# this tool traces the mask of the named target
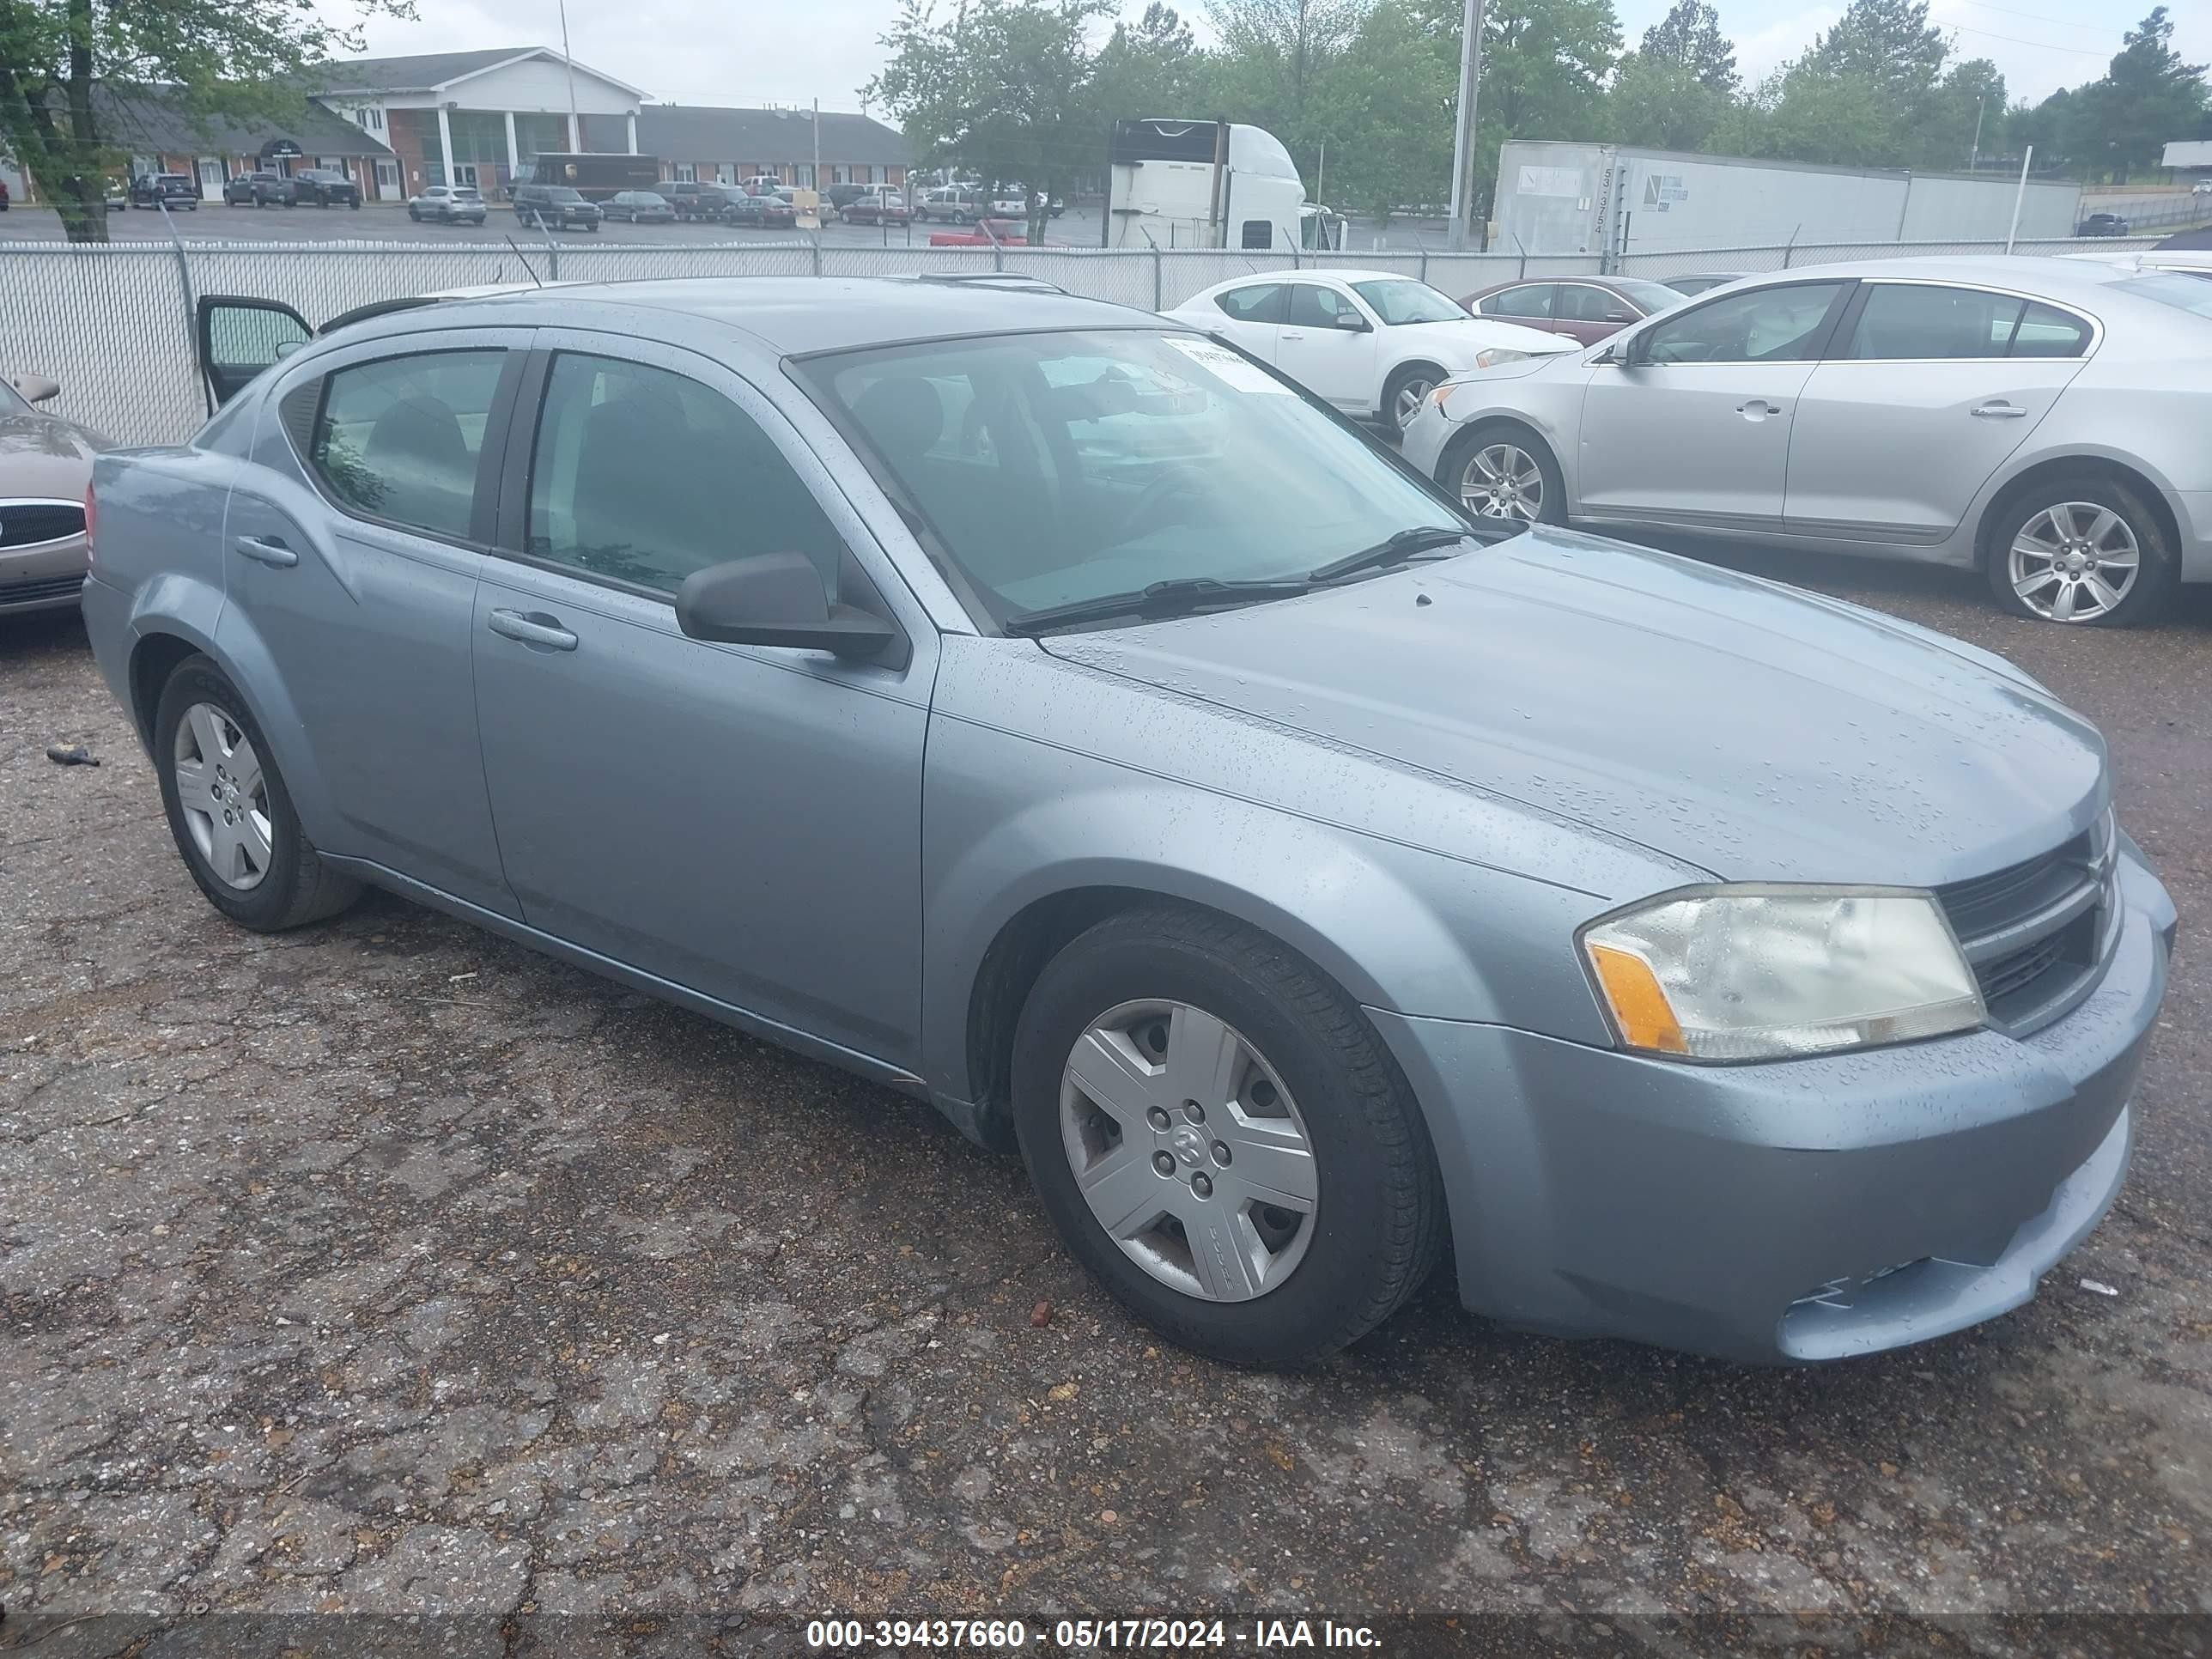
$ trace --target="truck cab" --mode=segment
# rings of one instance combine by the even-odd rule
[[[1269,131],[1251,125],[1159,118],[1116,122],[1110,142],[1108,199],[1101,243],[1109,247],[1214,248],[1284,253],[1340,248],[1343,239],[1343,218],[1307,201],[1302,176],[1285,147]]]

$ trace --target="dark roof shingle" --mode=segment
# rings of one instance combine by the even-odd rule
[[[811,111],[643,104],[637,115],[637,145],[641,153],[684,161],[776,162],[811,160],[815,144]],[[820,159],[825,163],[903,166],[908,162],[908,149],[902,134],[867,115],[826,111],[820,113]]]
[[[119,149],[146,154],[261,155],[268,143],[279,138],[293,139],[305,155],[387,156],[392,154],[387,145],[353,123],[307,98],[300,99],[297,115],[285,119],[243,121],[222,117],[198,118],[159,92],[118,89],[100,84],[93,88],[96,119],[104,139]]]
[[[309,73],[329,94],[425,92],[514,59],[538,56],[571,64],[576,71],[634,94],[639,90],[544,46],[515,46],[500,48],[332,61],[318,65]]]

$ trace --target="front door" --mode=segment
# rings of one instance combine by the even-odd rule
[[[478,329],[407,336],[319,358],[263,407],[252,458],[235,476],[225,530],[226,629],[231,650],[270,658],[298,727],[313,734],[315,763],[330,811],[316,837],[330,854],[362,858],[487,908],[511,915],[479,760],[471,659],[475,598],[491,522],[502,414],[519,380],[522,334]]]
[[[473,647],[484,763],[507,875],[529,924],[561,939],[785,1028],[900,1066],[917,1064],[921,951],[921,783],[934,640],[915,635],[912,660],[848,664],[818,652],[705,643],[679,631],[672,600],[691,572],[752,554],[798,551],[812,558],[836,598],[854,604],[875,592],[851,551],[867,534],[817,460],[756,391],[718,364],[677,348],[581,332],[541,331],[543,381],[534,423],[520,422],[502,500],[501,545],[477,596]]]
[[[478,187],[478,169],[476,163],[457,162],[453,168],[453,183],[471,188]]]
[[[1287,300],[1282,325],[1277,330],[1276,366],[1313,393],[1343,409],[1362,414],[1375,412],[1381,392],[1376,372],[1376,342],[1373,328],[1348,296],[1320,283],[1294,281],[1286,284]]]
[[[1801,394],[1850,285],[1833,282],[1784,284],[1739,294],[1668,314],[1625,341],[1614,361],[1594,366],[1584,397],[1572,495],[1577,516],[1725,532],[1780,529],[1793,424]]]
[[[203,199],[221,202],[226,178],[224,165],[219,159],[203,157],[197,161],[198,182]]]
[[[1907,544],[1938,543],[1956,529],[1987,478],[2027,440],[2080,368],[2094,331],[2085,319],[2020,295],[1950,284],[1873,281],[1863,283],[1854,316],[1846,318],[1835,346],[1810,377],[1801,398],[1788,471],[1785,526],[1791,533]]]
[[[377,195],[380,200],[389,202],[401,200],[401,189],[398,164],[395,160],[377,159],[374,163]]]

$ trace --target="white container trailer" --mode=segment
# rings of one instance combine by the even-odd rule
[[[2002,240],[2011,223],[2017,179],[1996,177],[1864,170],[1584,143],[1512,140],[1503,146],[1492,215],[1496,249],[1528,253],[1622,255],[1688,249],[1931,240]],[[2021,204],[2018,234],[2026,240],[2069,236],[2077,220],[2079,185],[2031,180]]]

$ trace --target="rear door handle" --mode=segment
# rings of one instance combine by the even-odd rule
[[[280,537],[260,538],[248,535],[240,535],[234,538],[234,547],[243,556],[275,568],[295,567],[299,561],[299,555],[286,545]]]
[[[550,617],[528,616],[509,609],[495,609],[489,613],[488,624],[492,632],[526,644],[562,651],[573,651],[578,647],[578,636],[558,625],[557,621]]]
[[[1305,339],[1305,335],[1301,331],[1285,331],[1279,336],[1279,339],[1294,341]]]
[[[2027,410],[2000,401],[1995,401],[1977,406],[1970,411],[1972,416],[1980,418],[2023,418],[2028,413]]]

